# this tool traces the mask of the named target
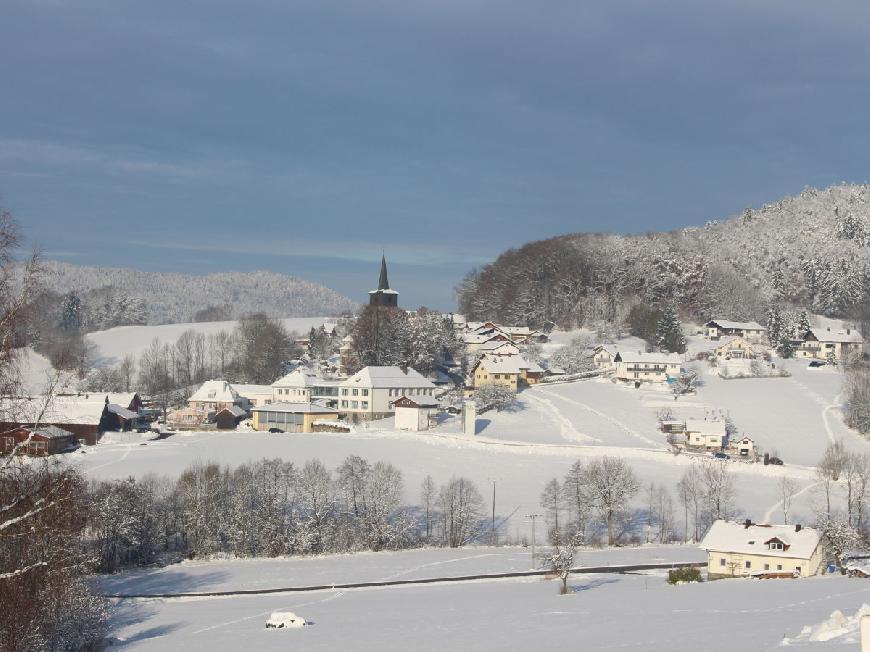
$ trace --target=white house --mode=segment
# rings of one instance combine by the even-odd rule
[[[686,435],[687,443],[690,446],[712,450],[721,450],[727,443],[728,438],[724,421],[714,420],[686,420],[684,431]]]
[[[268,404],[273,401],[273,393],[272,386],[268,385],[240,384],[232,383],[232,389],[242,398],[247,399],[252,406],[256,407]]]
[[[329,407],[337,407],[340,381],[324,379],[311,370],[304,367],[300,367],[271,384],[273,395],[273,402],[285,402],[300,403],[317,402]]]
[[[437,402],[431,399],[421,398],[413,399],[403,396],[393,402],[395,413],[395,426],[397,430],[415,431],[425,431],[435,424],[439,406]]]
[[[754,441],[748,436],[743,436],[742,438],[729,442],[729,447],[736,450],[738,457],[754,458],[755,448]]]
[[[769,525],[755,524],[748,520],[743,523],[717,520],[710,528],[699,547],[708,552],[708,578],[715,579],[726,577],[778,575],[784,577],[817,575],[823,563],[823,552],[820,533],[817,529],[795,525]]]
[[[824,329],[820,328],[812,328],[808,330],[796,352],[796,357],[812,358],[825,360],[833,353],[838,361],[856,354],[860,354],[863,349],[863,339],[858,331],[849,328],[842,330],[832,330],[828,327]]]
[[[615,377],[619,380],[645,382],[666,382],[669,377],[678,377],[680,372],[681,358],[680,354],[656,352],[649,353],[617,351],[613,358],[613,365],[615,369]]]
[[[752,321],[748,322],[742,322],[718,319],[714,319],[705,324],[706,335],[710,339],[718,339],[723,336],[737,336],[742,337],[751,342],[761,342],[766,335],[767,329],[756,322]]]
[[[187,401],[189,408],[202,412],[214,412],[237,405],[247,410],[249,406],[248,400],[240,395],[227,380],[210,380],[204,382]]]
[[[339,410],[354,421],[386,418],[394,414],[393,402],[403,396],[413,400],[432,400],[436,388],[434,384],[412,368],[401,368],[397,366],[370,366],[362,369],[339,385]]]

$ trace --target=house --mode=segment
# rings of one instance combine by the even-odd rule
[[[313,403],[299,402],[276,402],[252,409],[252,424],[255,430],[265,431],[271,428],[277,428],[284,432],[303,433],[314,432],[315,422],[321,422],[325,420],[337,421],[339,415],[336,409]]]
[[[753,358],[763,350],[759,343],[752,343],[744,337],[735,335],[731,335],[712,340],[708,343],[707,347],[699,352],[699,356],[727,359],[749,359]]]
[[[234,405],[229,407],[223,408],[213,415],[213,420],[218,430],[234,430],[243,419],[247,416],[247,412],[239,406]]]
[[[597,368],[606,370],[615,368],[614,358],[619,351],[618,347],[612,344],[597,345],[593,350],[593,362],[596,367]]]
[[[613,365],[615,369],[615,377],[620,380],[639,382],[667,382],[668,378],[677,378],[680,372],[681,358],[680,354],[656,352],[647,353],[639,352],[629,352],[617,351],[613,357]]]
[[[18,427],[0,435],[0,453],[9,454],[14,451],[18,454],[26,454],[34,456],[43,456],[61,453],[79,446],[78,438],[71,432],[54,426],[45,426],[37,428]]]
[[[754,442],[749,436],[744,436],[737,440],[729,442],[729,447],[737,451],[737,456],[747,458],[754,459],[755,455],[755,449]]]
[[[863,339],[859,332],[849,328],[842,330],[833,330],[829,328],[811,328],[804,335],[795,353],[796,357],[811,358],[827,360],[832,354],[838,361],[859,354],[863,351]]]
[[[273,389],[271,385],[241,384],[233,383],[232,388],[240,398],[246,399],[250,406],[258,406],[266,404],[273,400]]]
[[[394,412],[392,402],[403,396],[416,400],[420,398],[433,398],[436,388],[434,384],[412,368],[393,366],[370,366],[362,369],[339,385],[339,410],[354,421],[380,419],[392,416]]]
[[[300,403],[319,402],[328,407],[337,408],[340,380],[325,380],[311,370],[304,367],[300,367],[271,384],[272,394],[271,402],[293,402]]]
[[[419,398],[413,399],[403,396],[393,402],[395,414],[395,426],[397,430],[403,430],[415,432],[428,430],[431,426],[435,425],[439,406],[435,400]]]
[[[728,443],[728,437],[724,421],[714,420],[686,420],[684,430],[687,442],[689,446],[711,450],[720,450]]]
[[[521,355],[485,355],[476,363],[471,373],[472,387],[477,388],[486,385],[503,385],[516,390],[526,386],[539,383],[544,373],[543,369],[535,363],[526,361]]]
[[[708,322],[704,325],[706,336],[710,339],[715,340],[725,336],[739,336],[751,342],[761,342],[767,333],[767,329],[756,322],[752,321],[748,322],[740,322],[727,320],[715,319]]]
[[[200,387],[187,401],[189,409],[203,413],[216,412],[222,409],[236,405],[246,409],[248,405],[248,401],[238,393],[228,381],[222,380],[207,380]]]
[[[54,426],[72,433],[80,443],[94,446],[106,430],[129,430],[136,426],[143,403],[138,393],[82,393],[78,394],[62,394],[52,397],[50,401],[45,397],[6,398],[0,401],[0,431],[7,431],[19,427],[39,427]]]
[[[804,577],[818,574],[823,562],[823,552],[820,533],[817,529],[795,525],[769,525],[755,524],[748,520],[743,523],[716,520],[710,528],[699,547],[708,552],[708,579],[715,579],[727,577],[756,576]]]

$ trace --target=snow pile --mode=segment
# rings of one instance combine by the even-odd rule
[[[157,439],[159,435],[152,431],[145,433],[140,433],[133,431],[118,432],[114,431],[109,431],[104,433],[98,444],[137,444]]]
[[[861,618],[865,616],[870,616],[870,605],[865,603],[851,616],[846,616],[839,610],[835,610],[829,618],[813,626],[804,626],[797,637],[784,639],[783,644],[787,645],[797,642],[824,642],[839,639],[843,642],[855,642],[859,634]]]
[[[273,611],[266,623],[266,628],[301,628],[307,624],[304,618],[298,616],[292,612],[286,611]]]

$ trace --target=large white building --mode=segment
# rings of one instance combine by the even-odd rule
[[[681,358],[680,354],[656,352],[649,353],[617,351],[613,358],[613,363],[615,370],[615,377],[620,380],[643,382],[666,382],[669,377],[678,377],[680,372]]]
[[[796,356],[826,360],[831,354],[839,361],[850,356],[860,354],[863,349],[863,339],[860,333],[854,329],[834,330],[827,328],[811,328],[805,335],[796,352]]]
[[[433,398],[436,386],[414,369],[395,366],[368,366],[339,384],[338,408],[340,412],[346,414],[349,419],[357,421],[386,418],[394,414],[393,402],[403,396],[413,400],[420,398],[425,400]]]
[[[329,407],[337,407],[340,381],[323,379],[310,369],[300,367],[276,381],[272,384],[273,402],[283,402],[304,403],[317,402]]]

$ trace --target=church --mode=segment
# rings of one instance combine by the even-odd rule
[[[392,307],[394,308],[398,306],[398,292],[390,288],[389,286],[385,256],[382,255],[381,269],[377,289],[373,290],[369,292],[369,305],[381,307]]]

